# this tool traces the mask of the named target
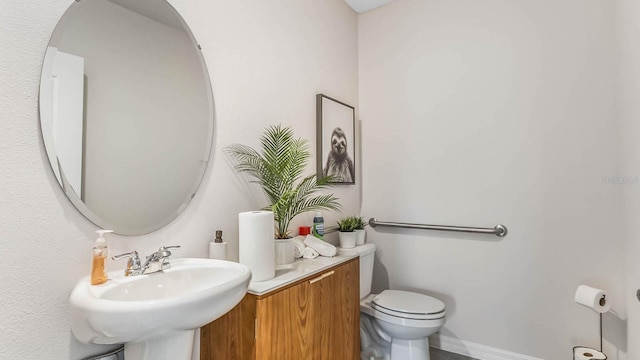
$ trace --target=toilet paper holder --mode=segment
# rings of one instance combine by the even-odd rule
[[[599,315],[599,334],[600,346],[599,350],[584,346],[575,346],[573,349],[573,360],[606,360],[607,356],[602,352],[603,348],[603,313],[610,311],[610,304],[608,304],[607,294],[606,291],[585,285],[579,285],[576,291],[574,298],[575,302],[586,307],[590,308]]]

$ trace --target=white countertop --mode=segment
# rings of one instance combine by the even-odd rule
[[[325,257],[321,256],[315,259],[296,259],[292,264],[276,266],[276,276],[269,280],[257,282],[249,282],[248,293],[255,295],[263,295],[304,278],[350,260],[359,256],[357,255],[338,255],[333,257]]]

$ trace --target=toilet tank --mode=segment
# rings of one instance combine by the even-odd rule
[[[371,290],[374,260],[375,250],[376,249],[375,244],[370,243],[348,249],[338,248],[338,255],[358,255],[360,258],[360,300],[370,294]]]

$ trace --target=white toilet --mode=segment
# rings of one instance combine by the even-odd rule
[[[345,255],[360,255],[360,301],[361,323],[360,329],[361,341],[361,360],[430,360],[429,351],[428,336],[438,331],[445,324],[445,305],[439,300],[429,296],[412,292],[393,290],[386,290],[378,294],[370,294],[371,290],[375,248],[371,243],[349,249],[338,249],[338,253]]]

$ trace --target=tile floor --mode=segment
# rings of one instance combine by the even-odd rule
[[[430,352],[431,360],[475,360],[475,359],[465,356],[453,353],[446,352],[438,349],[432,348],[430,348]]]

